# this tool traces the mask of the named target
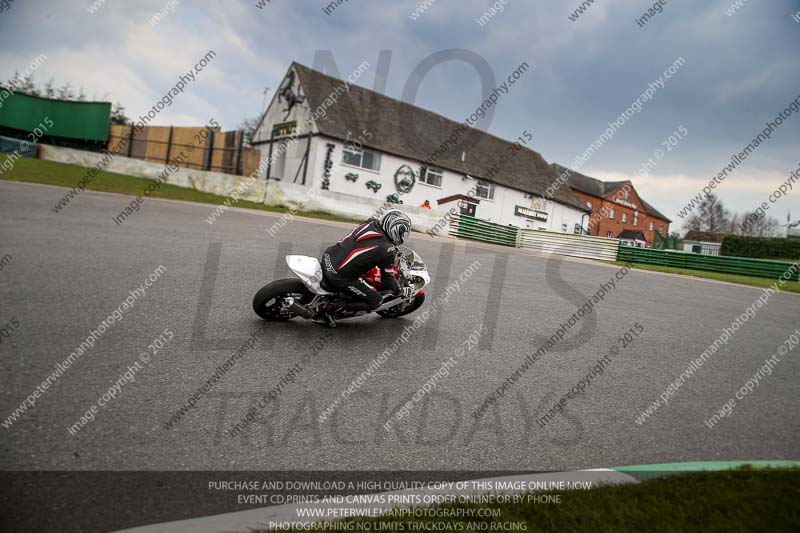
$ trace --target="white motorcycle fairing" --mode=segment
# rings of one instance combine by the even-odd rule
[[[285,259],[288,266],[307,287],[314,293],[320,295],[328,295],[335,294],[323,289],[320,284],[323,275],[321,265],[318,259],[312,257],[300,255],[287,255]]]

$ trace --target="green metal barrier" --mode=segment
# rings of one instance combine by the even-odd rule
[[[800,281],[800,265],[792,268],[794,263],[725,256],[718,256],[668,250],[661,250],[632,247],[620,244],[618,251],[618,261],[647,264],[742,275],[777,279],[791,269],[784,279]]]
[[[47,130],[46,135],[79,140],[100,141],[108,141],[111,103],[105,102],[85,102],[56,100],[28,95],[0,89],[0,93],[3,97],[0,103],[0,126],[32,133],[47,116],[54,124]]]
[[[454,217],[450,225],[450,234],[458,238],[484,242],[515,247],[518,246],[519,232],[519,228],[512,226],[505,226],[489,222],[462,214]]]

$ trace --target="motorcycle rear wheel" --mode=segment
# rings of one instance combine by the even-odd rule
[[[263,319],[269,321],[285,321],[296,317],[297,315],[283,309],[283,300],[288,297],[293,297],[297,302],[305,305],[311,302],[315,296],[299,279],[284,279],[274,281],[261,288],[255,295],[253,299],[253,308],[256,314]]]

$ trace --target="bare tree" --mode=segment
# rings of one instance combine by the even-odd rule
[[[686,230],[717,232],[723,232],[728,230],[730,213],[725,209],[721,201],[716,195],[712,193],[704,199],[695,212],[687,221],[685,225]]]
[[[34,81],[33,76],[21,76],[21,82],[18,87],[19,87],[18,91],[22,93],[36,96],[40,96],[40,92],[36,85]]]
[[[63,100],[74,100],[74,92],[70,82],[67,82],[63,85],[57,89],[57,95],[58,99]]]
[[[773,217],[763,216],[747,226],[747,235],[763,237],[771,237],[780,236],[780,224],[778,220]]]
[[[118,102],[112,106],[111,113],[111,124],[120,125],[125,125],[129,123],[130,119],[126,116],[125,112],[125,108]]]
[[[54,87],[54,78],[50,78],[44,85],[43,91],[43,95],[48,98],[54,98],[56,94],[56,91]]]
[[[251,146],[252,141],[257,127],[260,119],[260,115],[253,117],[245,118],[236,128],[244,132],[244,142],[246,146]]]
[[[13,76],[7,80],[6,85],[12,89],[17,90],[22,79],[21,75],[20,75],[18,70],[15,69]]]
[[[738,235],[742,235],[743,233],[742,225],[747,214],[741,215],[737,213],[731,213],[728,218],[725,230],[726,233],[730,233]]]

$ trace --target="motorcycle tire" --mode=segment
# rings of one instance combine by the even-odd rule
[[[283,297],[292,296],[301,304],[308,304],[313,300],[314,296],[312,292],[298,279],[284,279],[274,281],[261,288],[255,295],[253,299],[253,308],[256,314],[263,319],[269,321],[285,321],[296,317],[297,315],[283,310],[281,306]]]
[[[393,307],[384,311],[379,311],[377,314],[384,318],[396,318],[407,315],[413,312],[423,305],[425,298],[425,292],[415,298],[413,303],[409,306],[401,310],[395,311]]]

